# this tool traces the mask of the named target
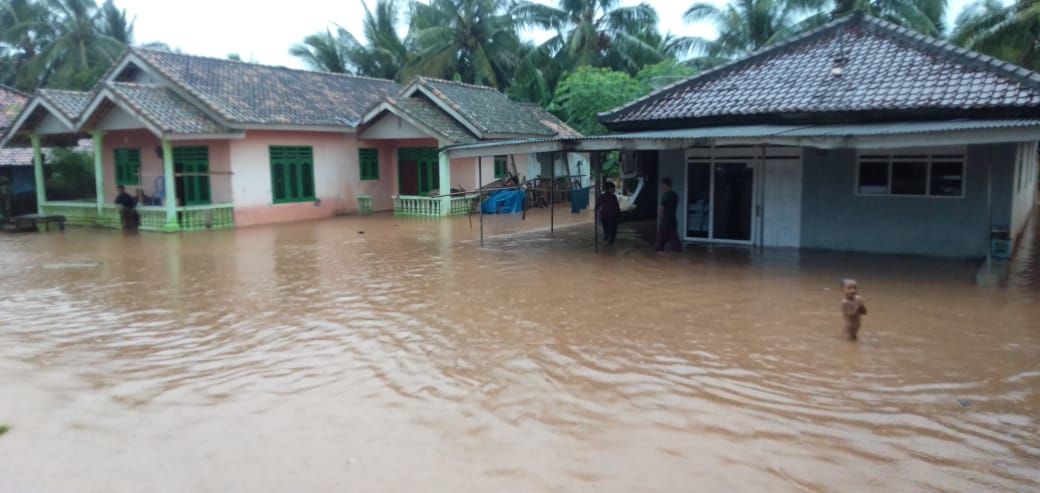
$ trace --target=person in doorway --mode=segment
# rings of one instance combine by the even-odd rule
[[[614,183],[607,181],[604,185],[604,192],[597,198],[596,207],[604,235],[604,240],[607,245],[611,245],[615,243],[620,215],[620,206],[615,191],[615,187]]]
[[[844,296],[842,306],[842,310],[845,323],[845,335],[849,341],[854,341],[858,340],[858,332],[861,326],[861,319],[867,312],[863,299],[858,293],[858,284],[856,280],[852,279],[846,279],[842,281]]]
[[[124,229],[136,229],[139,224],[139,216],[136,210],[137,203],[133,197],[127,193],[124,186],[120,185],[117,188],[117,196],[114,202],[119,208],[122,225]]]
[[[678,196],[672,188],[672,183],[670,178],[664,177],[661,182],[663,192],[660,205],[658,210],[659,216],[656,246],[656,251],[661,251],[665,250],[677,252],[681,252],[681,246],[677,231],[678,224],[677,222],[676,211],[678,203]]]

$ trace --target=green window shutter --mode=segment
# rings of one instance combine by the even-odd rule
[[[115,169],[115,179],[117,185],[140,185],[139,175],[140,171],[140,149],[115,149],[114,153]]]
[[[313,168],[313,148],[308,146],[272,146],[269,148],[272,186],[272,199],[274,203],[286,203],[311,201],[315,199],[315,182]]]
[[[378,149],[374,148],[363,148],[359,150],[359,157],[360,179],[363,180],[379,180],[379,168]]]
[[[503,156],[498,156],[494,158],[494,177],[497,179],[505,178],[507,175],[507,158]]]
[[[175,181],[179,194],[183,192],[184,206],[207,205],[211,203],[208,151],[208,146],[190,146],[173,148],[173,156],[175,176]]]

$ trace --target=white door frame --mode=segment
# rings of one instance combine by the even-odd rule
[[[745,245],[755,245],[760,243],[762,199],[761,189],[763,177],[763,168],[761,159],[754,155],[749,158],[743,157],[730,158],[718,156],[713,148],[708,159],[702,159],[695,163],[691,163],[689,150],[684,161],[684,186],[682,214],[685,214],[683,240],[687,242],[694,242]],[[751,196],[752,202],[750,210],[751,218],[750,240],[736,240],[712,238],[714,231],[715,173],[716,164],[743,163],[751,168],[753,175]],[[688,236],[689,179],[690,169],[692,165],[710,166],[709,202],[708,207],[708,233],[709,237],[705,238]],[[758,149],[752,148],[751,152],[758,153]]]

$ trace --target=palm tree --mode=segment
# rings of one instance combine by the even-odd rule
[[[503,89],[508,86],[515,72],[523,45],[516,31],[516,24],[505,10],[502,2],[495,0],[431,0],[428,5],[414,1],[409,36],[407,43],[414,56],[403,68],[403,78],[408,79],[416,75],[424,75],[446,78],[456,78],[464,82],[485,85]]]
[[[390,79],[396,79],[407,59],[407,52],[404,43],[396,31],[398,6],[398,0],[377,0],[374,14],[362,0],[365,13],[363,26],[365,43],[361,43],[350,33],[337,24],[335,32],[331,30],[307,36],[302,43],[294,45],[290,48],[290,54],[299,58],[312,69]]]
[[[29,63],[39,55],[53,38],[54,32],[49,11],[46,6],[39,2],[27,0],[0,1],[0,83],[11,86],[30,92],[37,87],[38,81],[25,69]]]
[[[857,10],[862,10],[868,14],[907,28],[935,37],[941,36],[945,30],[944,18],[947,8],[947,0],[835,0],[831,16],[839,17]]]
[[[1040,70],[1040,3],[1028,0],[1019,0],[1005,7],[999,0],[982,0],[966,8],[957,18],[955,28],[951,36],[951,41],[962,46],[1017,64],[1035,71]]]
[[[120,20],[113,18],[111,24],[106,19],[106,12],[91,0],[49,0],[46,4],[51,14],[52,36],[41,51],[24,65],[25,75],[38,86],[85,90],[94,85],[100,75],[112,64],[125,48],[124,40],[132,34],[132,23],[125,23],[125,14],[117,11],[122,18],[121,32],[108,30],[113,26],[120,29]]]
[[[634,74],[645,65],[660,62],[663,57],[657,46],[660,36],[657,30],[658,17],[656,11],[645,2],[635,6],[622,7],[619,0],[559,0],[559,5],[555,7],[529,1],[522,1],[512,8],[512,14],[523,27],[546,29],[558,33],[539,47],[542,58],[551,58],[555,66],[546,67],[545,71],[552,82],[564,72],[585,65],[610,68]]]
[[[347,45],[356,43],[351,35],[337,25],[337,35],[334,36],[330,30],[320,33],[309,35],[300,43],[291,46],[289,50],[290,54],[300,59],[311,69],[337,73],[344,73],[353,72],[350,68],[351,64],[348,53],[350,49]]]
[[[688,23],[710,21],[715,25],[718,31],[718,37],[711,41],[694,38],[686,42],[693,47],[699,47],[708,58],[716,61],[737,58],[758,50],[791,36],[802,28],[802,22],[810,8],[806,1],[790,0],[734,0],[723,8],[719,8],[709,3],[696,3],[684,13],[684,21]]]
[[[133,44],[133,37],[134,23],[136,18],[128,20],[125,9],[120,9],[115,5],[114,0],[106,0],[101,8],[101,21],[100,32],[126,45]]]

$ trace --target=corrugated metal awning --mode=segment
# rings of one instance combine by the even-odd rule
[[[653,131],[571,138],[531,139],[496,141],[447,147],[443,150],[451,157],[467,157],[546,152],[586,152],[590,151],[683,149],[699,145],[727,145],[756,144],[801,146],[823,148],[892,148],[926,146],[978,144],[1040,140],[1040,120],[1024,120],[968,120],[827,125],[752,125]]]

